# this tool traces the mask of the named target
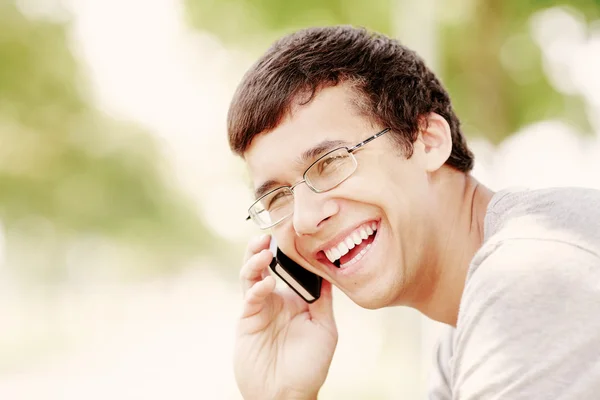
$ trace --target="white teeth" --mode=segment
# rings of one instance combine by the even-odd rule
[[[355,246],[355,244],[352,238],[350,237],[349,237],[345,239],[345,243],[348,248],[349,249],[353,249]]]
[[[329,261],[333,263],[334,262],[337,260],[333,257],[332,252],[331,250],[325,250],[325,254]]]
[[[342,256],[337,248],[333,248],[332,250],[331,248],[331,254],[334,261],[340,258]]]
[[[363,228],[361,228],[359,232],[360,236],[363,240],[368,238],[368,236],[367,231]]]
[[[369,249],[370,249],[371,245],[370,243],[369,245],[367,245],[365,249],[364,249],[351,260],[344,264],[340,265],[340,268],[344,268],[353,264],[361,260],[366,253]]]
[[[337,248],[341,256],[342,256],[348,253],[350,251],[344,242],[342,242],[338,244]]]
[[[338,260],[343,256],[349,253],[349,251],[358,245],[364,240],[371,236],[377,228],[377,224],[375,222],[371,222],[360,227],[353,232],[336,246],[326,250],[324,252],[329,261],[333,263]],[[367,245],[361,252],[354,257],[354,259],[345,264],[346,266],[354,263],[362,258],[371,245]]]

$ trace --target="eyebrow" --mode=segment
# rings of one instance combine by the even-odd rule
[[[262,196],[268,192],[277,185],[284,186],[284,185],[279,184],[277,181],[273,180],[267,180],[266,182],[262,183],[259,187],[255,189],[255,200],[259,199]]]
[[[340,140],[325,140],[303,152],[296,160],[298,164],[305,165],[309,162],[311,162],[316,158],[326,152],[337,148],[347,146],[348,142]],[[263,183],[257,188],[255,190],[255,199],[257,199],[276,187],[286,186],[273,179],[269,179]]]
[[[341,140],[325,140],[303,152],[298,159],[298,163],[305,164],[313,160],[322,154],[330,150],[341,147],[347,146],[349,143]]]

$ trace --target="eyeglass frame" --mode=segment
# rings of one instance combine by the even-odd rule
[[[248,209],[248,215],[246,218],[247,221],[252,219],[250,211],[258,202],[275,191],[284,188],[288,188],[293,193],[293,189],[302,183],[306,183],[309,188],[315,193],[323,193],[331,190],[338,186],[351,176],[356,170],[356,169],[340,182],[327,190],[319,190],[312,186],[306,178],[306,175],[312,167],[330,154],[341,149],[346,149],[349,154],[351,154],[368,143],[390,131],[392,128],[385,128],[377,133],[354,146],[350,148],[344,146],[333,149],[320,156],[308,166],[303,174],[303,179],[290,186],[280,186],[265,193],[252,203]],[[269,226],[262,228],[258,227],[263,230],[268,229],[278,224],[293,214],[291,212],[289,215],[281,219],[277,222]]]

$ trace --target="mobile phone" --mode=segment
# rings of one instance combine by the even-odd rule
[[[308,303],[316,301],[320,296],[321,287],[322,281],[321,277],[307,270],[295,262],[283,253],[277,246],[275,239],[271,237],[270,249],[274,256],[270,264],[271,270],[278,276],[293,290]]]

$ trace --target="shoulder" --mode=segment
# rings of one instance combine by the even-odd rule
[[[532,307],[535,302],[538,308],[560,296],[569,295],[569,298],[560,301],[568,301],[577,297],[577,293],[593,293],[600,302],[600,255],[589,247],[549,237],[551,238],[517,238],[507,239],[487,244],[473,261],[461,300],[461,312],[458,319],[465,318],[464,312],[473,312],[478,307],[483,307],[489,303],[496,303],[496,307],[527,306]]]
[[[450,380],[453,398],[467,399],[500,398],[522,399],[539,398],[556,398],[556,394],[570,389],[574,395],[560,397],[569,399],[590,398],[597,394],[597,384],[600,380],[600,368],[594,370],[591,366],[600,364],[600,253],[600,195],[598,191],[583,189],[555,189],[557,190],[498,193],[488,207],[485,242],[472,261],[461,300],[457,325],[453,340]],[[580,379],[584,371],[587,379]]]
[[[552,239],[583,245],[600,253],[600,191],[586,188],[553,188],[549,189],[523,190],[506,190],[496,193],[489,204],[484,223],[485,239],[498,241],[511,238]]]
[[[477,277],[476,281],[493,279],[498,284],[507,283],[509,279],[525,280],[517,283],[526,284],[529,279],[539,279],[541,275],[550,279],[566,275],[577,277],[581,272],[582,259],[589,259],[593,264],[594,256],[600,259],[600,191],[592,189],[578,188],[558,188],[556,189],[505,191],[496,193],[489,205],[485,220],[484,232],[485,242],[472,261],[467,280],[467,287],[471,277]]]
[[[496,398],[499,392],[512,399],[550,398],[565,389],[585,371],[590,372],[589,366],[600,363],[600,258],[596,254],[576,245],[552,239],[511,239],[496,243],[478,260],[479,264],[466,283],[461,304],[454,343],[453,370],[453,395],[467,399]],[[586,395],[565,398],[590,398],[600,378],[600,368],[590,375],[591,381],[578,381],[578,389]]]
[[[433,367],[429,376],[428,389],[428,400],[448,400],[452,399],[451,386],[451,361],[453,354],[454,328],[449,326],[445,326],[440,335],[434,352]]]

